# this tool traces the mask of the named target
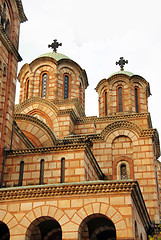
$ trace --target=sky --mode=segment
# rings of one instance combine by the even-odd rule
[[[121,56],[128,60],[128,64],[124,67],[126,71],[130,71],[145,78],[149,82],[152,95],[148,98],[149,106],[149,111],[151,114],[153,128],[157,128],[161,138],[161,70],[161,13],[161,0],[67,0],[22,0],[24,11],[29,21],[21,24],[20,33],[19,52],[23,59],[18,66],[18,71],[25,63],[29,63],[37,57],[44,53],[53,51],[47,45],[52,43],[55,38],[63,44],[57,51],[63,53],[76,62],[86,71],[88,78],[89,85],[86,91],[86,116],[98,116],[98,96],[95,89],[99,81],[115,72],[119,71],[119,66],[115,64]],[[18,101],[18,89],[17,87],[16,102]]]

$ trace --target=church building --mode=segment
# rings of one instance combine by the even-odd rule
[[[58,47],[62,45],[55,40],[49,46],[53,50],[39,56],[30,63],[24,64],[17,75],[17,64],[21,57],[18,52],[19,30],[20,23],[27,21],[21,0],[2,0],[0,4],[0,177],[0,240],[116,240],[147,240],[149,235],[154,234],[155,226],[160,223],[160,209],[161,165],[158,159],[160,155],[160,148],[158,132],[152,125],[150,114],[148,110],[148,98],[151,94],[149,82],[141,76],[124,70],[124,65],[128,62],[121,57],[116,64],[120,66],[120,70],[99,81],[95,89],[98,94],[99,104],[99,117],[94,116],[86,117],[85,112],[85,91],[89,84],[86,71],[77,63],[69,57],[58,52]],[[20,93],[19,104],[14,105],[16,81],[17,77],[20,83]]]

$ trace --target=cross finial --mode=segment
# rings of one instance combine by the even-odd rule
[[[57,39],[53,40],[53,43],[50,45],[48,45],[49,49],[51,47],[55,53],[56,51],[57,53],[57,48],[60,46],[62,46],[62,43],[58,43]]]
[[[127,64],[128,64],[128,60],[126,60],[122,57],[119,58],[121,59],[117,62],[116,63],[117,66],[119,63],[120,67],[120,70],[123,71],[124,69],[124,65]]]

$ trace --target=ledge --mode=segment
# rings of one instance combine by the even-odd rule
[[[47,185],[27,186],[23,187],[1,188],[0,191],[0,201],[5,201],[16,200],[16,201],[24,199],[28,200],[33,199],[51,198],[52,199],[55,197],[69,196],[92,195],[113,194],[124,194],[129,193],[131,196],[134,202],[144,226],[147,231],[150,227],[151,223],[150,218],[141,193],[138,182],[133,180],[120,180],[116,181],[94,181],[75,183],[53,184]]]

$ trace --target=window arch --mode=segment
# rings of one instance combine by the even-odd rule
[[[40,164],[40,176],[39,183],[40,185],[44,183],[44,168],[45,160],[43,159],[41,159]]]
[[[120,180],[124,180],[128,179],[133,178],[132,175],[133,174],[132,171],[132,164],[131,162],[130,165],[128,161],[126,161],[126,157],[123,157],[125,158],[121,158],[123,159],[119,161],[116,166],[117,173],[115,174],[117,174],[117,178],[115,179]]]
[[[65,158],[61,158],[61,171],[60,182],[63,183],[65,182]]]
[[[46,99],[47,97],[47,91],[48,79],[48,75],[46,72],[42,74],[41,77],[41,97]]]
[[[29,95],[29,77],[26,81],[26,99],[28,99]]]
[[[64,99],[68,99],[69,95],[69,89],[70,79],[68,74],[64,74]]]
[[[123,112],[123,90],[122,86],[119,86],[117,89],[117,107],[118,105],[117,109],[118,107],[118,112]]]
[[[139,91],[138,87],[135,87],[135,91],[134,89],[135,93],[135,109],[136,113],[139,113]]]
[[[108,111],[107,98],[107,91],[105,89],[104,94],[104,115],[107,116],[108,115]]]
[[[23,180],[24,164],[24,161],[21,161],[20,164],[19,178],[18,186],[22,186]]]

